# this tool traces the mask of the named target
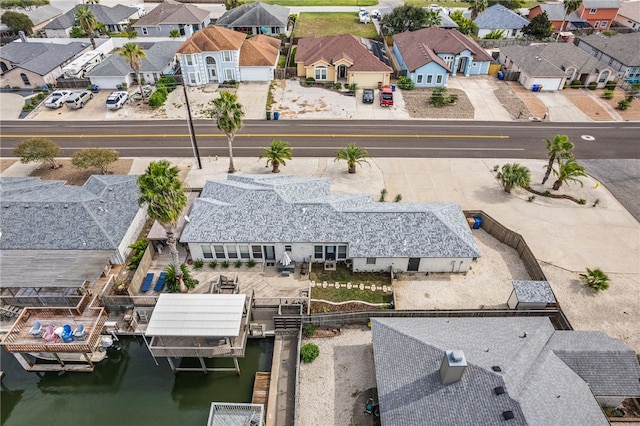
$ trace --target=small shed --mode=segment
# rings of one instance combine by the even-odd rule
[[[507,303],[510,309],[544,309],[552,305],[556,304],[556,300],[548,281],[513,281],[513,290]]]
[[[161,294],[151,316],[145,335],[150,338],[149,349],[154,357],[166,357],[173,371],[235,371],[240,374],[237,357],[244,357],[248,326],[248,315],[252,297],[242,294]],[[233,358],[235,368],[208,368],[203,359],[216,357]],[[201,368],[183,368],[175,366],[172,360],[177,357],[195,357],[200,360]]]

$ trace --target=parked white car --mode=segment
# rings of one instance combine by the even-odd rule
[[[93,98],[93,94],[89,91],[83,91],[81,92],[71,93],[65,101],[67,107],[75,109],[82,108],[89,100]]]
[[[107,109],[114,110],[120,109],[125,103],[129,97],[128,92],[124,91],[117,91],[111,93],[108,97],[106,101],[106,105]]]
[[[45,101],[45,107],[52,108],[56,109],[62,107],[65,103],[65,102],[68,97],[72,92],[67,90],[57,90],[52,92],[50,97]]]

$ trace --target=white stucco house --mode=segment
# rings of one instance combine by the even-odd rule
[[[195,202],[180,239],[181,243],[187,244],[193,259],[228,261],[254,261],[273,265],[286,253],[293,261],[330,262],[350,261],[355,272],[372,271],[465,272],[481,253],[459,205],[452,203],[390,203],[374,202],[369,194],[330,194],[329,179],[266,175],[229,175],[226,181],[207,181],[200,196]]]
[[[279,56],[280,39],[262,35],[258,35],[247,39],[247,34],[217,26],[207,26],[185,41],[177,51],[183,75],[188,86],[197,86],[215,82],[236,81],[269,81],[273,80],[274,71],[277,65]]]

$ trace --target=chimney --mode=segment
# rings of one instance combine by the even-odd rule
[[[24,31],[20,31],[18,32],[21,42],[26,43],[28,42]]]
[[[466,359],[462,350],[453,350],[451,351],[445,351],[445,356],[444,356],[439,370],[442,384],[450,384],[461,380],[467,365]]]

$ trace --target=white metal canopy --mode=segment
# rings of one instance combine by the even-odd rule
[[[146,332],[146,336],[225,337],[235,337],[239,335],[246,296],[242,294],[161,294],[151,316]]]

